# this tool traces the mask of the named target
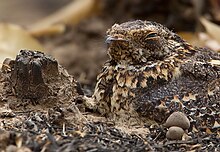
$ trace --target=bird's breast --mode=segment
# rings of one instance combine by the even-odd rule
[[[180,68],[181,63],[173,58],[163,61],[159,61],[155,63],[151,64],[139,65],[121,65],[119,64],[115,66],[109,66],[99,75],[97,84],[95,90],[94,96],[96,99],[99,106],[97,107],[101,108],[104,113],[108,113],[111,112],[115,113],[123,111],[132,111],[132,99],[135,98],[141,94],[145,93],[157,86],[166,84],[168,82],[172,79],[174,79],[181,75]]]

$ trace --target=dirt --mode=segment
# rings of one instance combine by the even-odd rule
[[[166,135],[167,129],[161,124],[154,124],[150,126],[125,126],[116,124],[101,116],[90,109],[87,109],[83,104],[86,99],[78,82],[53,58],[40,52],[23,50],[17,55],[15,60],[8,62],[8,69],[4,69],[0,74],[1,85],[0,86],[0,123],[0,149],[7,151],[116,151],[151,151],[190,150],[204,150],[217,151],[219,140],[218,135],[214,134],[209,130],[210,133],[198,132],[194,134],[185,135],[185,140],[172,141],[166,140]]]
[[[142,19],[153,20],[162,23],[170,28],[175,28],[176,31],[183,30],[194,31],[196,28],[196,17],[192,10],[192,3],[185,1],[177,2],[169,1],[165,3],[165,1],[127,1],[121,0],[116,2],[110,0],[106,0],[104,4],[104,11],[97,16],[92,17],[75,26],[68,26],[66,31],[58,36],[50,37],[43,37],[39,38],[46,48],[45,52],[55,58],[45,57],[56,62],[56,70],[52,70],[53,75],[41,65],[39,70],[42,72],[40,77],[35,78],[28,74],[25,76],[15,66],[17,62],[12,61],[5,69],[0,70],[0,147],[1,151],[67,151],[151,151],[217,151],[220,149],[219,144],[219,135],[213,134],[211,130],[199,131],[195,134],[185,135],[185,140],[171,141],[166,139],[167,128],[160,124],[148,126],[136,126],[128,128],[127,126],[119,126],[87,108],[83,105],[84,99],[83,94],[91,97],[96,81],[96,77],[105,61],[108,59],[106,52],[106,47],[104,42],[106,30],[115,23],[120,23],[131,19]],[[37,60],[28,56],[28,63],[36,61],[44,64],[43,60]],[[26,67],[31,69],[31,66],[24,66],[23,71]],[[41,89],[35,89],[40,85]]]

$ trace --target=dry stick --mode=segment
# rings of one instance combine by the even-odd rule
[[[76,25],[77,24],[82,20],[93,14],[97,11],[100,6],[98,2],[100,0],[75,0],[60,10],[49,16],[41,20],[34,24],[29,27],[28,28],[29,33],[33,35],[34,36],[40,36],[48,34],[52,34],[61,32],[65,30],[65,28],[64,24]]]

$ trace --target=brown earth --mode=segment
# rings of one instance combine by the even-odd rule
[[[191,31],[196,31],[197,22],[192,3],[187,1],[141,1],[129,1],[123,0],[117,1],[105,0],[102,13],[98,14],[80,22],[78,25],[74,26],[67,25],[67,30],[63,33],[59,35],[51,37],[42,37],[38,38],[46,48],[46,53],[52,55],[55,59],[49,57],[45,57],[52,61],[52,68],[48,69],[43,66],[35,59],[29,56],[28,63],[37,61],[35,68],[26,65],[20,68],[21,64],[17,62],[13,61],[8,62],[0,71],[0,150],[5,151],[107,151],[200,151],[219,151],[219,135],[213,134],[211,130],[205,130],[199,131],[195,134],[185,135],[184,140],[172,141],[166,139],[167,128],[162,125],[157,124],[149,126],[137,126],[131,127],[114,125],[114,123],[86,108],[83,103],[85,99],[82,94],[82,90],[85,95],[91,96],[96,82],[96,77],[100,70],[103,63],[107,60],[106,47],[104,43],[105,33],[108,28],[113,24],[122,22],[133,19],[142,19],[153,20],[162,23],[170,28],[175,28],[176,32],[184,30]],[[40,79],[28,74],[27,69],[38,72],[41,71]],[[25,75],[19,69],[26,71]],[[40,90],[35,88],[40,86]],[[15,69],[15,65],[19,67]],[[220,128],[213,128],[216,130]],[[77,83],[80,82],[81,86]]]

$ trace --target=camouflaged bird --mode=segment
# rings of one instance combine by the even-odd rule
[[[184,111],[187,115],[191,122],[202,123],[207,126],[208,124],[212,127],[215,123],[219,123],[220,81],[220,54],[207,49],[194,47],[185,41],[176,34],[160,24],[154,22],[137,20],[120,24],[115,24],[107,32],[106,42],[108,47],[107,51],[110,58],[106,63],[97,78],[97,82],[93,96],[98,110],[101,114],[124,122],[128,121],[132,124],[135,122],[146,122],[146,120],[154,120],[158,122],[164,122],[168,115],[174,111]]]

